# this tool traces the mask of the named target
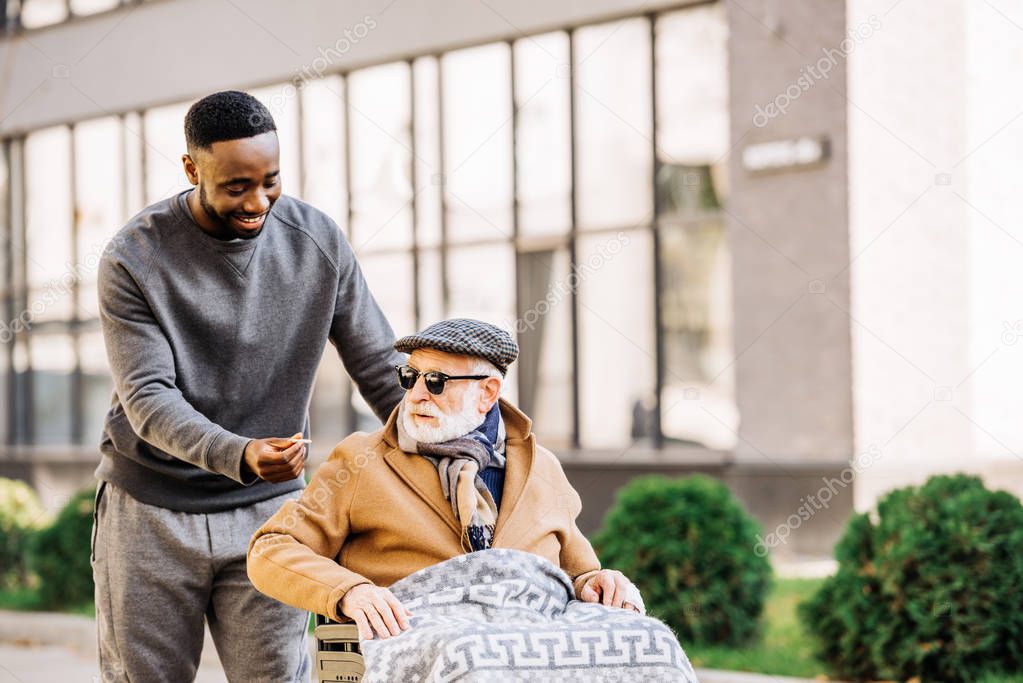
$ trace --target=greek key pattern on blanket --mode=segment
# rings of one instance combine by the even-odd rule
[[[393,584],[389,589],[413,612],[410,629],[396,637],[361,642],[366,664],[364,683],[379,681],[588,681],[600,682],[637,681],[698,681],[687,658],[672,631],[656,619],[625,610],[574,600],[570,580],[564,572],[539,556],[511,549],[491,549],[463,555],[424,569]]]

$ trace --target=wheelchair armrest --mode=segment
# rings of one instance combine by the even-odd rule
[[[314,636],[317,642],[317,649],[315,661],[315,680],[319,683],[359,683],[365,671],[365,664],[361,649],[357,626],[354,621],[336,622],[318,614],[315,618]]]
[[[320,641],[329,642],[352,641],[359,642],[359,635],[357,626],[354,622],[342,623],[331,622],[317,625],[314,630],[315,637]]]

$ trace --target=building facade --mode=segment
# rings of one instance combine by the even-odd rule
[[[331,214],[353,244],[368,282],[399,336],[445,316],[481,317],[516,333],[523,353],[509,376],[507,395],[533,417],[539,440],[558,454],[584,499],[583,529],[594,531],[619,486],[639,474],[707,472],[724,479],[765,526],[765,546],[781,558],[826,555],[854,505],[867,509],[881,492],[938,471],[967,468],[995,478],[1012,476],[1022,432],[1011,419],[1014,325],[1012,255],[1022,244],[1002,226],[1014,201],[1003,176],[1018,137],[998,120],[1016,104],[992,79],[975,79],[971,65],[1003,70],[1018,57],[999,41],[1008,24],[961,0],[944,0],[948,13],[921,23],[917,0],[790,3],[761,0],[552,3],[497,1],[268,2],[24,0],[8,4],[8,36],[0,41],[0,288],[5,314],[0,333],[0,472],[32,480],[51,505],[90,477],[111,389],[97,318],[95,267],[106,240],[138,209],[184,189],[182,118],[191,101],[217,89],[244,88],[264,100],[279,125],[284,189]],[[375,424],[328,347],[311,407],[314,462],[349,432]],[[918,48],[941,44],[941,60],[924,60]]]

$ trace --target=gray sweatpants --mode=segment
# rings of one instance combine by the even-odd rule
[[[308,682],[311,668],[307,637],[308,613],[285,605],[256,591],[246,574],[246,550],[251,534],[287,500],[300,497],[302,491],[294,491],[259,503],[223,512],[206,514],[178,512],[141,503],[113,484],[101,482],[97,492],[92,547],[101,682],[182,683],[194,680],[202,651],[205,617],[229,682]]]

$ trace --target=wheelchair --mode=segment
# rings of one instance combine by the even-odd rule
[[[361,651],[357,626],[353,621],[335,622],[322,615],[316,614],[315,619],[314,635],[316,640],[315,679],[318,683],[360,683],[365,672],[364,658]]]

